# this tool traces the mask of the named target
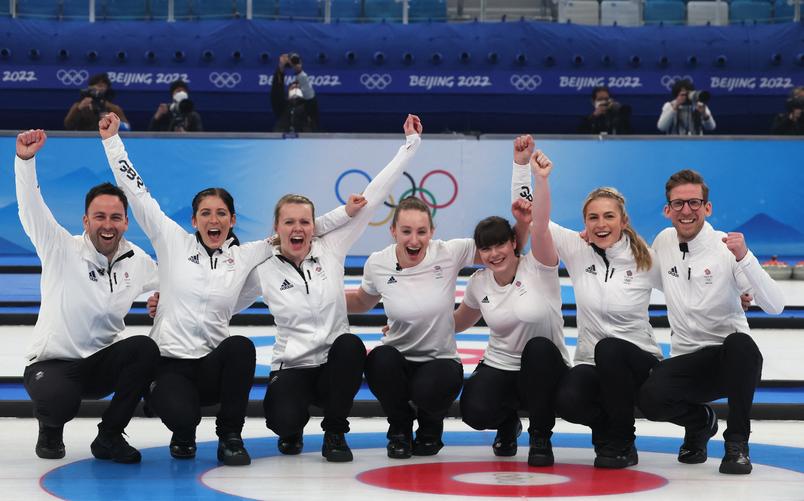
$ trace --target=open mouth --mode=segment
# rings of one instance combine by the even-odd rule
[[[421,251],[421,247],[412,247],[406,246],[405,248],[406,254],[409,258],[414,259],[415,259],[419,256]]]
[[[488,261],[490,265],[496,265],[494,266],[501,264],[505,259],[504,257],[501,257],[497,258],[489,259],[489,261]]]
[[[107,242],[111,242],[115,238],[115,234],[114,233],[100,232],[99,235],[101,239]]]
[[[216,240],[220,238],[221,236],[221,230],[218,228],[212,228],[207,230],[208,235],[211,239]]]
[[[603,231],[599,232],[597,232],[596,231],[595,236],[602,239],[607,237],[612,233],[609,231]]]
[[[290,237],[290,243],[293,249],[297,250],[301,248],[303,246],[304,242],[304,238],[301,236],[294,236]]]

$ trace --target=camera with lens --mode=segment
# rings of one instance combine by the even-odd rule
[[[194,103],[189,99],[182,99],[179,103],[171,103],[170,110],[172,114],[170,126],[168,130],[173,131],[181,130],[186,131],[188,130],[188,125],[189,116],[194,110]]]
[[[80,90],[80,96],[82,99],[88,97],[92,99],[92,110],[94,114],[99,114],[105,110],[105,92],[104,92],[92,87],[88,87]]]
[[[301,59],[299,55],[299,54],[294,52],[289,54],[288,61],[285,65],[285,67],[289,68],[293,66],[301,64]]]
[[[702,90],[694,90],[689,92],[688,98],[692,105],[696,105],[699,102],[704,104],[708,103],[711,97],[710,91]]]

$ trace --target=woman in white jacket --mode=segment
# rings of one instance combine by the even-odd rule
[[[250,465],[250,458],[241,437],[256,360],[255,349],[251,340],[244,336],[229,336],[228,324],[233,314],[248,305],[238,302],[238,296],[253,269],[272,255],[272,249],[266,240],[240,244],[232,232],[236,219],[233,200],[230,194],[222,188],[208,188],[194,196],[192,224],[198,230],[192,235],[164,214],[130,161],[118,135],[119,119],[113,112],[102,119],[99,128],[108,160],[118,184],[127,195],[135,218],[153,244],[159,262],[160,300],[151,334],[160,349],[161,359],[148,400],[149,406],[173,433],[170,445],[170,454],[177,459],[193,458],[196,452],[195,430],[200,421],[202,405],[220,404],[216,422],[216,431],[219,438],[217,458],[226,465]],[[333,227],[349,218],[345,210],[335,210]]]

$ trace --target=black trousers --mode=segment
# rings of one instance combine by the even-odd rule
[[[528,409],[530,425],[528,432],[550,436],[555,423],[555,399],[559,381],[569,369],[563,359],[559,350],[549,339],[538,337],[528,341],[522,353],[520,371],[508,371],[497,369],[481,363],[465,383],[460,402],[462,420],[474,429],[498,429],[512,425],[518,418],[517,413],[519,409]]]
[[[558,415],[567,421],[588,426],[592,429],[592,441],[595,446],[599,446],[606,438],[607,417],[602,405],[600,380],[596,366],[587,364],[579,364],[568,370],[560,382],[556,398],[556,408]]]
[[[366,375],[369,387],[379,401],[388,418],[389,425],[389,434],[405,434],[412,437],[413,420],[418,419],[417,437],[424,439],[440,439],[443,429],[443,421],[452,403],[459,394],[463,381],[463,369],[461,364],[453,360],[445,359],[437,359],[425,362],[410,362],[394,347],[382,345],[373,349],[369,354],[366,361]]]
[[[734,333],[727,337],[722,345],[705,347],[695,352],[666,359],[656,366],[640,390],[638,405],[647,418],[656,421],[668,421],[692,430],[702,428],[706,422],[706,414],[701,403],[727,397],[729,413],[724,439],[728,441],[747,441],[750,434],[750,415],[755,389],[761,379],[763,358],[756,344],[748,334]]]
[[[141,398],[150,384],[159,359],[159,350],[154,341],[146,336],[133,336],[117,342],[82,360],[48,360],[32,364],[24,370],[24,385],[34,403],[34,413],[38,420],[48,427],[60,427],[77,415],[82,398],[101,399],[114,392],[112,400],[103,414],[99,429],[111,433],[121,433],[128,424]]]
[[[608,418],[606,429],[608,439],[619,443],[632,442],[635,438],[635,429],[634,408],[638,392],[653,368],[659,364],[659,359],[628,341],[616,338],[604,338],[595,345],[595,361],[600,381],[602,407]]]
[[[216,431],[219,437],[232,432],[240,433],[243,427],[256,364],[256,354],[253,342],[245,336],[231,336],[222,341],[213,351],[200,359],[179,359],[162,357],[157,372],[148,400],[149,407],[179,439],[188,440],[195,437],[195,430],[201,419],[201,407],[220,403],[216,421]]]
[[[348,416],[351,410],[355,396],[361,386],[366,356],[366,349],[362,341],[355,335],[346,333],[336,338],[328,353],[327,363],[317,367],[281,369],[271,372],[263,403],[267,427],[282,438],[301,434],[310,417],[309,406],[315,405],[323,408],[324,419],[321,424],[323,431],[346,434],[349,430]]]

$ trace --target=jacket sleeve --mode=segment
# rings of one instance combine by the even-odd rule
[[[324,242],[342,259],[356,240],[361,236],[373,216],[376,209],[384,203],[394,185],[398,181],[411,158],[413,158],[421,143],[421,137],[417,134],[407,135],[405,144],[401,146],[393,159],[374,177],[365,190],[363,194],[367,201],[367,205],[361,209],[356,216],[342,226],[332,231],[323,238]]]
[[[780,287],[768,274],[761,266],[757,259],[750,250],[739,263],[735,261],[734,274],[736,280],[741,291],[751,293],[755,301],[760,308],[767,313],[774,314],[778,314],[782,312],[785,306],[785,300]]]
[[[531,181],[531,171],[529,165],[520,165],[515,162],[513,164],[512,172],[511,203],[514,203],[517,199],[522,198],[528,201],[533,201]]]
[[[35,157],[25,161],[15,156],[15,176],[16,194],[18,205],[19,217],[24,230],[31,240],[40,258],[44,259],[46,255],[60,246],[55,243],[71,238],[70,234],[62,227],[58,223],[44,201],[38,184],[35,166]]]
[[[277,120],[284,112],[287,105],[287,98],[285,93],[284,76],[278,67],[274,73],[272,81],[271,92],[271,104],[273,113]]]
[[[250,273],[247,278],[244,285],[239,294],[233,312],[239,312],[251,306],[262,294],[259,270],[255,267]]]
[[[346,212],[346,208],[344,204],[323,215],[316,218],[315,221],[315,236],[322,236],[344,225],[350,221],[350,217]]]
[[[666,133],[669,132],[675,119],[676,119],[677,112],[672,106],[671,102],[666,102],[663,106],[660,116],[658,120],[657,125],[658,130]]]
[[[299,84],[299,87],[302,92],[302,98],[306,100],[310,100],[315,97],[315,93],[314,89],[311,84],[308,75],[303,71],[297,75],[296,80]]]
[[[118,134],[110,138],[103,140],[104,147],[110,167],[112,170],[118,185],[126,193],[133,215],[146,234],[156,247],[156,241],[168,234],[187,234],[184,230],[162,212],[157,202],[150,194],[138,172],[134,168],[128,157],[122,141]]]

